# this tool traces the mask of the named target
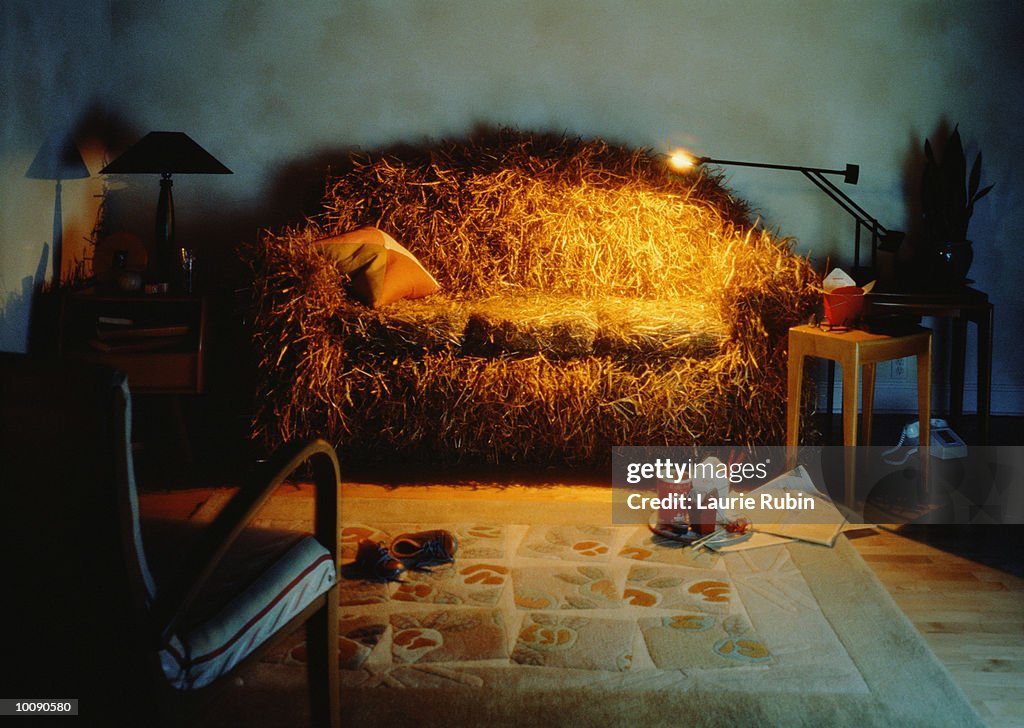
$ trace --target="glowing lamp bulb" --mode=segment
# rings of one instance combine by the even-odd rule
[[[669,163],[672,168],[678,171],[687,171],[695,166],[696,161],[692,154],[682,149],[676,149],[669,156]]]

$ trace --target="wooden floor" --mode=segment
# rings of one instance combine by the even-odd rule
[[[848,537],[969,698],[973,705],[992,727],[1024,727],[1024,578],[1020,575],[1021,553],[1020,527],[1004,539],[992,539],[985,550],[971,542],[979,536],[966,528],[936,536],[919,526],[890,530],[883,527],[849,533]]]
[[[979,532],[976,527],[903,527],[867,527],[847,533],[852,543],[922,635],[985,720],[993,727],[1024,727],[1024,557],[1021,537],[1024,527],[1003,527],[996,531]],[[187,519],[201,507],[216,489],[193,489],[180,491],[144,493],[139,500],[143,516]],[[302,492],[289,488],[283,495],[302,497]],[[360,488],[358,495],[365,498],[373,488]],[[532,498],[531,489],[522,489],[520,497]],[[542,498],[553,497],[547,489]]]

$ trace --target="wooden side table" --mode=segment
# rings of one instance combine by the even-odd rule
[[[205,386],[204,378],[207,316],[207,301],[204,296],[168,294],[128,295],[86,289],[66,293],[61,299],[58,326],[57,355],[99,363],[124,372],[133,395],[159,395],[170,406],[182,461],[192,463],[192,449],[180,396],[202,394]]]
[[[67,293],[61,300],[57,349],[58,355],[101,363],[125,372],[133,394],[198,394],[204,391],[204,359],[206,340],[207,301],[201,296],[104,294],[91,289]]]
[[[963,412],[963,402],[967,322],[973,322],[977,328],[977,408],[979,436],[982,445],[988,442],[990,431],[994,307],[984,292],[971,288],[964,288],[957,291],[943,292],[871,293],[866,296],[865,314],[907,314],[918,317],[924,316],[950,318],[952,322],[949,413],[951,419],[958,420]]]
[[[853,449],[857,444],[858,390],[863,367],[863,390],[862,443],[870,444],[876,363],[912,356],[917,356],[918,415],[920,422],[920,442],[927,446],[930,436],[931,331],[920,327],[907,335],[889,336],[854,329],[833,331],[808,325],[802,325],[789,329],[788,348],[787,436],[786,441],[789,466],[794,468],[799,437],[802,383],[805,357],[814,356],[836,362],[841,366],[843,374],[843,443],[847,451],[844,503],[853,508],[855,497],[855,470]],[[923,468],[927,467],[927,448],[920,450]]]

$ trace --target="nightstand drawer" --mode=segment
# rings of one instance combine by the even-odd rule
[[[126,373],[131,391],[137,393],[196,394],[203,392],[206,307],[205,297],[163,295],[141,296],[101,295],[86,290],[64,296],[61,314],[59,352],[66,357],[105,364]]]
[[[176,393],[201,393],[203,387],[200,356],[194,352],[171,352],[115,354],[92,352],[79,352],[71,355],[75,358],[101,363],[112,367],[126,374],[131,391],[140,394],[159,392],[171,394]]]

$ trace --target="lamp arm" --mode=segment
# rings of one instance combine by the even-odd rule
[[[155,222],[154,249],[155,264],[150,267],[160,282],[168,282],[172,279],[175,257],[174,239],[175,235],[174,210],[172,190],[173,182],[171,173],[162,173],[161,177]]]
[[[854,264],[855,268],[860,268],[861,226],[867,228],[871,234],[871,263],[873,268],[876,261],[877,244],[880,237],[889,233],[885,228],[832,182],[820,174],[809,170],[802,173],[823,192],[855,219]]]
[[[881,224],[831,181],[819,175],[806,174],[805,175],[823,191],[839,204],[861,224],[883,235],[888,232]]]
[[[797,171],[806,173],[811,172],[819,174],[827,174],[842,175],[849,183],[856,184],[859,171],[858,165],[849,165],[844,169],[831,169],[769,163],[726,160],[722,160],[705,157],[701,157],[697,159],[697,164],[716,164],[726,166],[738,166],[758,168]]]
[[[861,227],[867,228],[872,234],[871,258],[874,267],[878,240],[890,232],[855,202],[834,183],[824,175],[842,176],[847,184],[857,184],[859,177],[859,165],[847,164],[845,169],[831,169],[769,163],[714,159],[709,157],[700,157],[695,162],[700,165],[713,164],[728,166],[737,166],[794,171],[800,172],[846,212],[854,218],[856,224],[855,231],[854,264],[859,269]]]

